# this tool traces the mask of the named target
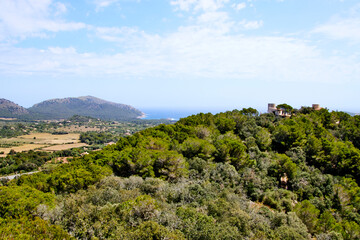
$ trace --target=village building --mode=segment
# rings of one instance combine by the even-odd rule
[[[268,106],[268,113],[272,113],[276,115],[277,116],[290,117],[291,115],[291,114],[286,112],[282,109],[280,108],[276,108],[276,104],[274,103],[269,103]]]
[[[286,112],[282,109],[281,108],[277,108],[275,103],[269,103],[268,106],[268,113],[272,113],[276,115],[276,116],[289,117],[291,116],[291,113]],[[322,109],[319,104],[312,104],[312,108],[317,111]]]

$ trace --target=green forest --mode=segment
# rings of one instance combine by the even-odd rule
[[[56,167],[9,181],[2,181],[0,189],[0,239],[192,239],[197,240],[220,239],[317,239],[321,240],[340,239],[360,239],[360,116],[352,116],[343,112],[331,112],[325,108],[318,111],[309,108],[292,111],[292,117],[285,118],[269,114],[260,114],[253,108],[220,113],[215,115],[202,113],[184,118],[173,124],[162,124],[119,139],[117,143],[82,157],[76,157],[68,164],[60,164]],[[84,139],[96,142],[97,135],[83,135]],[[17,164],[14,158],[6,164]],[[45,160],[48,156],[35,156]]]

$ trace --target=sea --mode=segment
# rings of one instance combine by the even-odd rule
[[[222,111],[211,110],[197,109],[146,109],[139,109],[143,112],[144,112],[146,116],[142,119],[166,119],[178,121],[180,118],[184,118],[193,115],[200,113],[207,113],[212,112],[210,113],[215,114]]]

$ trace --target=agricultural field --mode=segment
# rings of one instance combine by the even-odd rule
[[[13,141],[22,141],[27,143],[40,144],[64,144],[75,143],[79,142],[79,140],[80,134],[76,133],[72,133],[57,135],[49,133],[32,133],[28,135],[24,135],[11,139],[8,140]]]
[[[9,148],[0,148],[0,152],[0,157],[5,157],[9,154],[11,150],[14,150],[16,152],[21,152],[33,150],[42,150],[40,149],[49,145],[39,144],[24,144],[22,145],[21,145]]]
[[[84,147],[88,146],[88,144],[84,143],[73,143],[71,144],[66,144],[56,145],[45,147],[40,150],[45,151],[55,151],[68,150],[68,149]]]
[[[166,120],[141,120],[129,122],[105,121],[89,117],[78,116],[74,116],[68,119],[60,121],[20,121],[12,119],[0,119],[0,157],[1,157],[9,153],[12,148],[15,152],[19,151],[40,150],[45,147],[51,147],[57,145],[68,145],[59,147],[57,148],[66,149],[73,146],[78,147],[77,145],[70,145],[80,143],[82,134],[90,133],[93,135],[96,133],[102,135],[106,134],[106,138],[96,142],[100,148],[109,140],[108,142],[117,140],[121,137],[130,135],[141,130],[158,125],[163,123],[167,124],[171,122]],[[93,145],[94,141],[86,142],[82,142]],[[98,141],[99,136],[97,136]]]
[[[53,151],[64,150],[73,148],[86,146],[88,144],[80,143],[79,139],[80,135],[79,133],[73,133],[58,135],[47,133],[32,133],[28,135],[22,135],[17,137],[9,138],[4,138],[0,139],[0,153],[0,157],[5,157],[12,149],[16,152],[20,152],[32,150],[43,151]]]

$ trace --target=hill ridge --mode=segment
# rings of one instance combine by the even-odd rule
[[[74,115],[80,115],[103,119],[104,120],[129,120],[139,118],[144,115],[144,113],[130,105],[122,104],[109,101],[91,96],[82,96],[78,97],[56,98],[40,102],[27,109],[8,100],[4,99],[0,99],[0,117],[19,117],[29,119],[49,120],[50,119],[63,119],[68,118]],[[17,107],[22,114],[13,114],[11,110]],[[2,108],[6,110],[1,111]]]
[[[4,98],[0,98],[0,116],[3,117],[13,117],[21,115],[27,114],[29,113],[27,109],[11,101]]]

